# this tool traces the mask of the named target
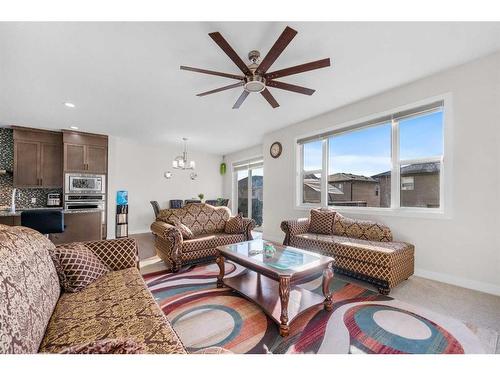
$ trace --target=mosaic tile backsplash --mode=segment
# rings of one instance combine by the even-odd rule
[[[0,128],[0,170],[7,170],[9,173],[0,175],[0,206],[10,206],[13,186],[13,177],[12,173],[13,169],[14,150],[13,133],[13,129]],[[62,193],[62,189],[28,188],[17,188],[16,207],[17,209],[26,208],[34,208],[43,207],[46,205],[47,197],[47,193],[52,192]],[[36,203],[31,203],[32,198],[36,198]]]

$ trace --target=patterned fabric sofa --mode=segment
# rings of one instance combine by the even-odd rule
[[[49,253],[55,247],[47,238],[32,229],[0,225],[0,353],[17,353],[60,352],[67,348],[104,339],[130,339],[142,346],[147,353],[186,353],[183,344],[148,290],[137,268],[137,247],[134,240],[128,239],[91,242],[85,244],[112,271],[103,276],[78,293],[62,293],[57,273]]]
[[[231,211],[226,207],[216,207],[203,203],[191,203],[181,208],[161,210],[155,222],[150,226],[155,238],[155,246],[158,256],[175,272],[185,265],[211,261],[215,260],[216,247],[224,245],[246,241],[252,239],[251,231],[255,226],[255,220],[243,218],[243,233],[229,234],[224,232],[226,223],[231,217]],[[193,239],[184,239],[179,229],[172,225],[171,221],[178,221],[187,226],[195,234]]]
[[[349,219],[332,210],[321,209],[311,211],[311,217],[285,221],[281,222],[281,228],[285,235],[284,244],[300,248],[311,250],[334,257],[334,268],[336,272],[374,284],[381,294],[390,294],[390,289],[414,274],[414,245],[407,243],[394,241],[391,231],[387,226],[370,221]]]

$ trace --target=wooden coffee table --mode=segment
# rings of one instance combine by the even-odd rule
[[[312,252],[288,246],[284,246],[272,243],[277,251],[271,256],[265,256],[263,249],[265,241],[258,239],[250,241],[219,247],[216,262],[220,270],[217,280],[217,287],[228,286],[259,305],[279,326],[280,336],[288,336],[290,323],[300,314],[311,307],[322,303],[328,312],[333,306],[332,297],[329,287],[330,282],[333,277],[332,263],[334,259]],[[322,287],[323,297],[297,285],[320,272],[323,273]],[[247,271],[237,276],[224,279],[225,273],[225,258],[246,268]]]

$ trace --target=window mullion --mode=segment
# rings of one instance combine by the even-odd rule
[[[247,187],[248,185],[247,198],[247,212],[248,218],[252,218],[252,190],[253,188],[252,169],[249,168],[248,171],[248,182]]]
[[[400,172],[399,149],[399,122],[393,119],[391,122],[391,149],[392,162],[391,179],[391,208],[400,208]]]
[[[322,144],[322,162],[321,185],[321,207],[328,207],[328,138],[324,138]]]
[[[296,159],[298,162],[300,166],[300,172],[298,175],[298,179],[296,182],[297,189],[296,190],[297,194],[296,198],[296,202],[299,206],[300,205],[304,204],[304,198],[303,200],[304,194],[303,180],[304,178],[304,146],[302,143],[299,147],[299,153],[300,154],[296,155]]]

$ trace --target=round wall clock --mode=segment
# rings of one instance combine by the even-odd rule
[[[277,158],[281,155],[282,151],[282,146],[280,142],[275,142],[271,145],[270,150],[270,154],[273,158]]]

